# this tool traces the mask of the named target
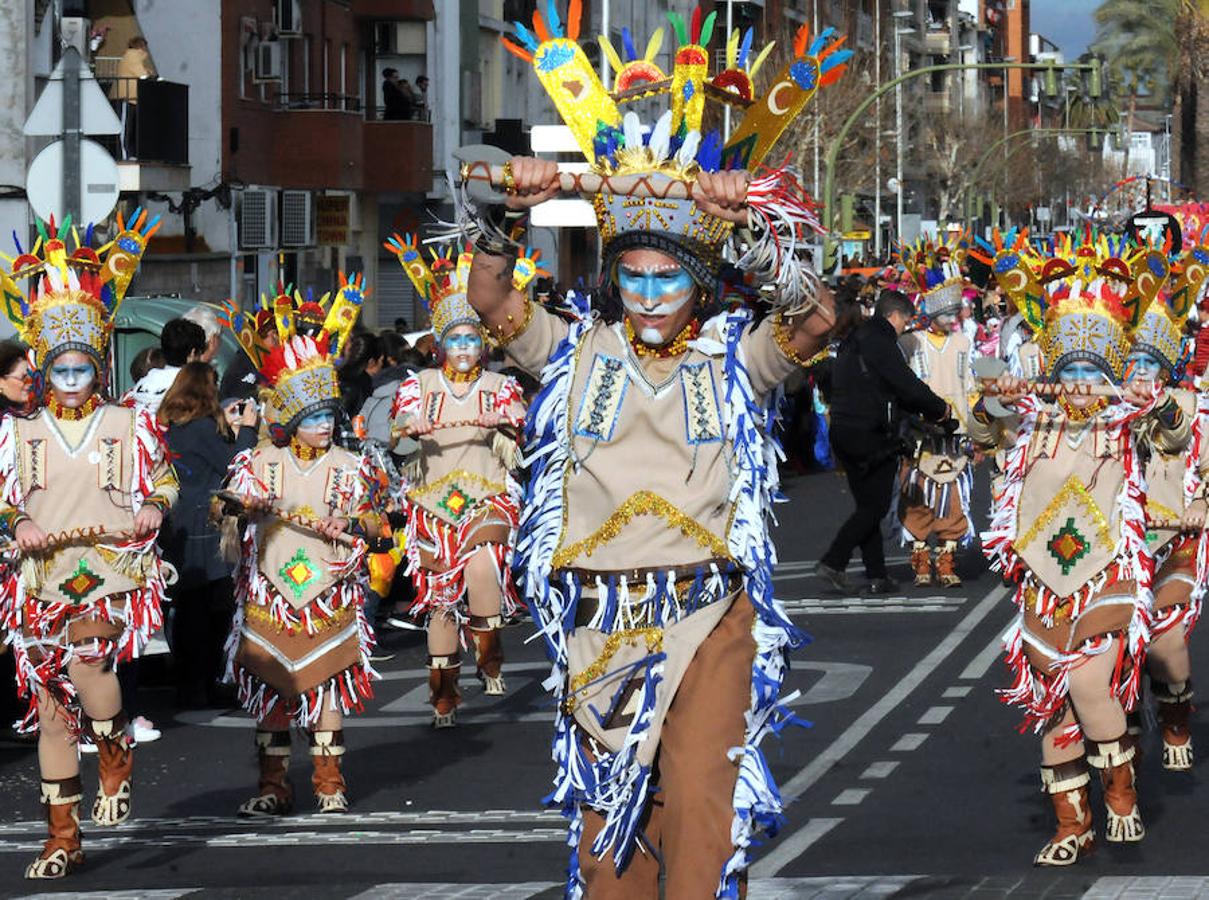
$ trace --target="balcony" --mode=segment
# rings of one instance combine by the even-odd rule
[[[930,114],[943,115],[947,115],[952,112],[953,108],[951,97],[948,91],[931,91],[924,95],[924,107],[926,112]]]
[[[952,50],[951,35],[947,25],[941,26],[930,26],[925,36],[925,50],[929,55],[948,56]]]
[[[363,118],[359,98],[327,94],[284,94],[274,117],[270,183],[290,188],[361,190],[379,193],[424,193],[431,187],[433,158],[431,124],[420,120],[378,121]]]

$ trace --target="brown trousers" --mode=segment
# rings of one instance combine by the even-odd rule
[[[745,593],[741,595],[698,649],[678,689],[664,721],[656,764],[657,792],[650,803],[640,842],[625,870],[618,876],[611,853],[597,861],[590,848],[604,821],[592,809],[584,809],[584,830],[579,849],[580,868],[589,900],[642,900],[659,897],[660,856],[666,873],[665,900],[695,900],[715,895],[723,867],[734,851],[730,835],[733,816],[733,794],[739,766],[727,757],[728,750],[743,744],[746,712],[750,708],[751,672],[756,646],[751,632],[755,613]]]
[[[962,509],[960,493],[955,482],[950,492],[948,504],[943,516],[937,516],[931,506],[923,503],[918,488],[911,484],[904,484],[906,474],[911,466],[904,462],[900,482],[902,488],[898,505],[899,518],[905,530],[917,541],[925,541],[933,534],[941,541],[960,541],[968,533],[969,525],[966,515]]]

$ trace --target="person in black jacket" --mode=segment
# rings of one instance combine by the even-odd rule
[[[159,533],[164,558],[176,567],[179,578],[169,591],[174,608],[171,632],[173,657],[177,665],[177,702],[186,707],[197,707],[221,701],[222,650],[234,608],[231,564],[223,560],[220,548],[221,533],[209,518],[211,495],[225,480],[230,462],[239,453],[256,447],[258,411],[253,400],[244,401],[232,426],[219,406],[216,374],[209,364],[194,361],[185,365],[164,397],[157,414],[161,425],[166,426],[166,442],[180,482],[180,495]]]
[[[816,572],[845,594],[852,590],[845,571],[855,548],[860,547],[871,593],[883,593],[897,589],[886,568],[880,521],[889,512],[901,447],[898,431],[900,409],[938,423],[949,418],[948,406],[910,368],[897,342],[915,313],[911,302],[900,292],[885,289],[879,297],[872,317],[855,328],[842,342],[831,370],[831,443],[844,470],[857,506],[819,562]]]

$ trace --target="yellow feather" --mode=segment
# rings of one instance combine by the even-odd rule
[[[776,45],[776,41],[770,43],[760,52],[751,65],[748,74],[750,78],[754,79],[758,71],[773,49]]]
[[[664,29],[661,27],[655,30],[650,38],[644,55],[644,59],[649,62],[653,61],[658,54],[662,46],[664,35]]]
[[[737,59],[740,34],[738,29],[734,29],[731,34],[727,42],[726,51],[726,64],[727,68],[735,68]]]
[[[601,34],[599,37],[599,43],[602,50],[607,58],[615,73],[620,71],[625,66],[617,53],[607,35]]]

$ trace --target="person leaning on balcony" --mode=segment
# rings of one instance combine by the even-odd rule
[[[405,80],[400,80],[397,68],[390,67],[383,70],[382,96],[383,102],[383,120],[403,120],[412,118],[415,101],[410,87]]]
[[[130,39],[127,49],[119,60],[115,79],[110,91],[110,97],[117,105],[122,124],[121,141],[121,154],[123,159],[130,158],[129,150],[133,146],[137,125],[138,80],[158,77],[149,53],[146,39],[139,34]]]

